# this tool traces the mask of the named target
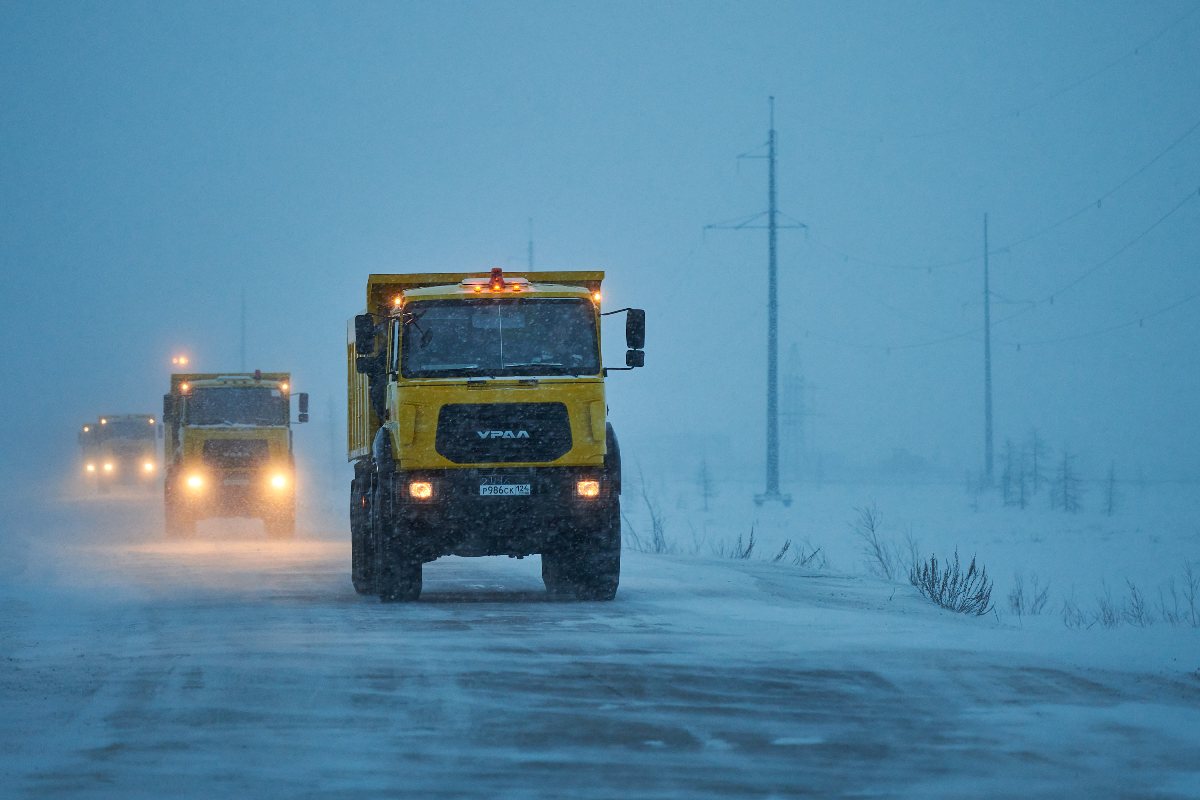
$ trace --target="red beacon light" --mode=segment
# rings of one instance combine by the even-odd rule
[[[491,270],[489,277],[476,277],[466,278],[461,281],[461,285],[476,293],[482,292],[485,287],[492,292],[519,292],[530,287],[530,283],[527,278],[518,276],[514,277],[505,277],[502,268],[497,267]]]

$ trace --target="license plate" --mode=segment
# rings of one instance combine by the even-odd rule
[[[479,488],[479,492],[481,496],[529,496],[531,493],[531,484],[481,484]]]

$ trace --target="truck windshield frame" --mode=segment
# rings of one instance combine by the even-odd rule
[[[186,398],[185,424],[193,426],[213,426],[240,425],[262,427],[270,426],[283,427],[289,424],[290,409],[287,395],[277,388],[266,386],[233,386],[229,387],[195,387]]]
[[[404,310],[400,351],[400,373],[406,378],[552,376],[599,376],[601,369],[597,315],[591,302],[582,298],[510,297],[483,297],[446,300],[412,301]]]

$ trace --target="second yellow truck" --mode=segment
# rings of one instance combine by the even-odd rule
[[[162,422],[164,429],[164,490],[166,530],[171,537],[193,534],[198,520],[211,517],[261,517],[269,537],[290,537],[295,531],[295,472],[290,414],[291,380],[287,373],[173,373],[169,393],[165,395]],[[302,392],[298,396],[299,422],[308,421],[308,397]]]
[[[603,368],[600,348],[602,272],[528,272],[510,276],[496,268],[489,273],[383,274],[368,277],[365,313],[356,316],[348,342],[349,386],[349,457],[355,466],[351,490],[352,576],[356,590],[389,601],[415,600],[421,593],[423,564],[444,555],[541,555],[543,582],[553,596],[611,601],[619,584],[621,536],[621,467],[617,439],[607,419],[604,376],[613,369],[630,369],[644,365],[645,314],[637,308],[608,312],[626,314],[626,366]]]

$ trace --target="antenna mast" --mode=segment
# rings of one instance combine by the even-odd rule
[[[241,293],[240,337],[240,371],[246,372],[246,301],[245,288],[243,287]]]

